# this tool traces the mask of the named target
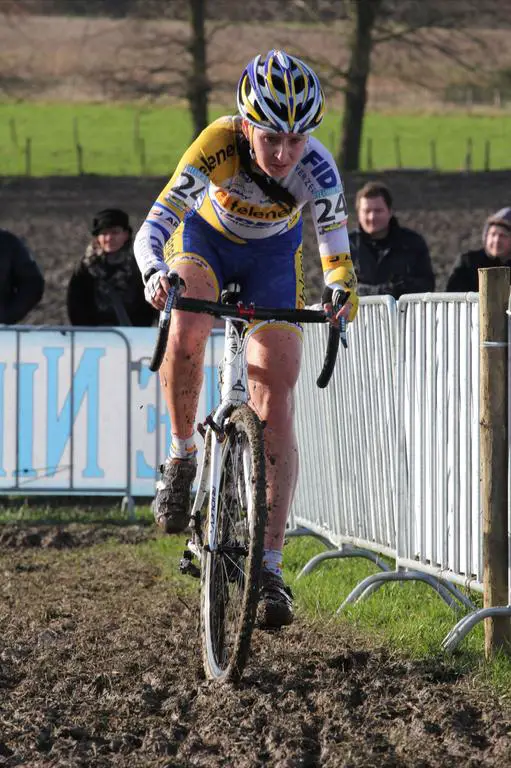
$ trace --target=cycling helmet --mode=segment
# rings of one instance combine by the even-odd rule
[[[279,50],[270,50],[263,59],[259,54],[247,65],[239,81],[237,93],[237,103],[240,114],[256,127],[276,132],[306,134],[317,128],[323,118],[324,106],[324,95],[317,75],[302,61]]]

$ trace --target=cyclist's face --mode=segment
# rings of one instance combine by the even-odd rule
[[[375,238],[383,237],[387,234],[390,220],[392,216],[392,211],[387,205],[382,196],[376,197],[361,197],[358,208],[358,217],[360,225],[365,232]]]
[[[98,242],[104,253],[113,253],[119,250],[127,241],[129,237],[129,231],[119,226],[113,226],[102,230],[97,236]]]
[[[506,259],[511,257],[511,232],[504,227],[494,224],[489,227],[486,238],[486,251],[490,257]]]
[[[260,168],[269,176],[275,178],[283,178],[289,174],[301,158],[305,148],[307,137],[301,135],[269,132],[258,128],[254,128],[252,140],[256,161]]]

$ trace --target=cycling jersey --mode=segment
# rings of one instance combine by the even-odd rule
[[[191,210],[229,241],[241,244],[273,238],[293,229],[301,220],[301,211],[306,204],[310,204],[326,285],[343,285],[352,291],[356,289],[356,280],[351,259],[346,225],[347,208],[340,176],[331,154],[316,138],[309,136],[301,159],[289,174],[278,182],[295,197],[296,204],[292,207],[273,201],[241,167],[236,138],[241,130],[241,118],[229,116],[220,118],[207,127],[185,152],[171,178],[152,207],[135,240],[135,253],[142,275],[161,267],[166,243]]]

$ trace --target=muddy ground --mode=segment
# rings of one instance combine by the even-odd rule
[[[354,635],[352,630],[331,620],[313,624],[299,614],[293,627],[274,634],[255,632],[251,659],[242,682],[237,687],[212,685],[201,676],[196,628],[198,605],[196,591],[183,583],[164,580],[156,562],[138,557],[134,544],[156,535],[150,526],[74,526],[55,528],[2,526],[0,534],[0,766],[63,767],[80,766],[132,768],[207,766],[293,768],[311,766],[362,768],[511,766],[511,717],[496,699],[475,692],[444,658],[421,663],[404,660]],[[105,542],[111,537],[119,544],[115,547]]]
[[[26,238],[46,276],[46,289],[42,302],[30,313],[25,322],[39,324],[63,324],[68,323],[65,302],[65,292],[73,266],[82,254],[88,241],[88,230],[94,213],[103,207],[118,206],[127,209],[136,229],[166,181],[162,178],[123,177],[119,178],[86,176],[73,178],[59,177],[41,179],[23,178],[10,179],[0,178],[0,225]],[[421,231],[429,245],[437,278],[437,290],[442,290],[454,262],[461,251],[480,247],[483,224],[488,214],[511,204],[511,171],[447,174],[415,171],[403,171],[369,175],[357,174],[346,175],[345,181],[352,226],[355,222],[353,201],[356,191],[368,178],[383,178],[393,191],[396,212],[401,223]],[[318,256],[311,227],[306,219],[304,259],[308,297],[311,302],[318,300],[322,280]]]

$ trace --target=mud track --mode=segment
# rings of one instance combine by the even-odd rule
[[[142,558],[135,544],[155,536],[152,528],[74,525],[62,529],[0,527],[0,766],[15,766],[121,766],[127,768],[159,766],[223,766],[293,768],[300,766],[350,767],[503,766],[511,765],[511,720],[499,703],[473,691],[444,659],[421,663],[400,659],[381,647],[371,647],[335,621],[314,625],[300,615],[293,627],[279,633],[256,633],[246,675],[238,687],[219,687],[202,679],[196,627],[198,600],[193,584],[166,581],[151,558]]]

